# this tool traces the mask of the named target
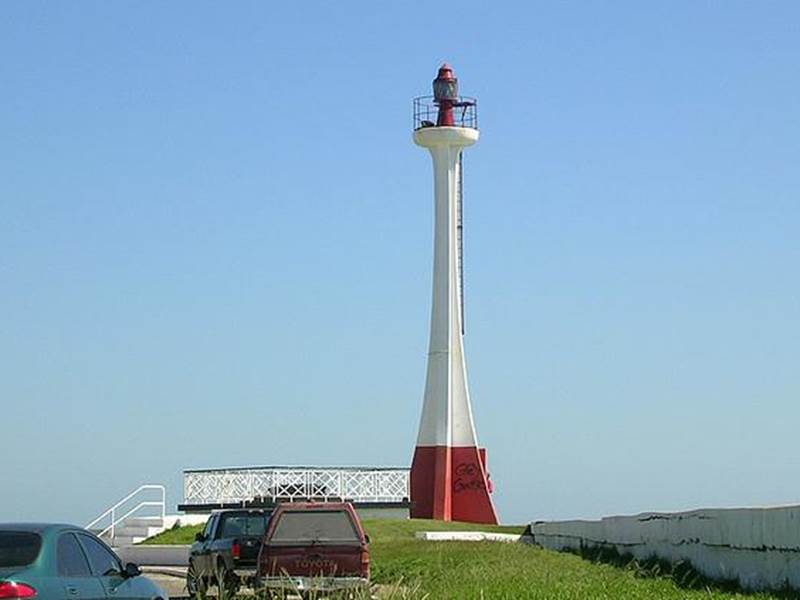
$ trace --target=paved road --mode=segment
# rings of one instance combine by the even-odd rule
[[[166,566],[165,567],[153,566],[142,566],[141,568],[144,575],[152,580],[168,593],[172,600],[183,598],[188,598],[185,584],[186,572],[186,568]]]
[[[188,596],[185,584],[186,572],[186,567],[158,566],[142,566],[142,573],[163,588],[169,595],[171,600],[188,600]],[[300,596],[286,596],[287,600],[295,599],[300,600]],[[212,588],[208,598],[214,598],[214,588]],[[239,593],[247,596],[250,592],[245,589]]]
[[[143,574],[155,582],[165,590],[169,595],[171,600],[188,600],[187,590],[185,585],[186,571],[186,567],[160,566],[141,566]],[[285,600],[301,600],[300,596],[287,595]],[[244,589],[240,592],[244,595],[252,593],[248,590]],[[209,597],[215,597],[213,587]]]

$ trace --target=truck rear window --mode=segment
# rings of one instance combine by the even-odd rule
[[[315,510],[311,511],[288,511],[281,514],[270,541],[276,543],[342,542],[354,543],[360,543],[360,536],[349,515],[346,511],[332,511]]]
[[[39,554],[42,542],[41,538],[37,533],[14,531],[0,531],[0,568],[9,567],[20,567],[29,565],[35,561]]]
[[[222,535],[217,537],[229,538],[241,536],[260,537],[265,533],[268,516],[261,514],[239,514],[237,515],[227,515],[223,517],[222,528]]]

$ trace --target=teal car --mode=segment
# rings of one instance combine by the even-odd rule
[[[167,595],[154,583],[142,575],[138,567],[131,562],[124,566],[116,554],[98,538],[86,530],[74,526],[51,524],[0,524],[0,599],[75,600],[169,600]]]

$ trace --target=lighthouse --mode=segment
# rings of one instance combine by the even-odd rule
[[[458,95],[458,82],[451,67],[444,63],[433,83],[433,97],[416,98],[414,102],[414,143],[429,150],[433,162],[435,230],[432,307],[427,371],[421,420],[410,475],[412,517],[494,524],[497,520],[487,470],[486,449],[479,446],[472,414],[463,344],[464,324],[462,217],[463,212],[462,151],[479,140],[476,100]]]

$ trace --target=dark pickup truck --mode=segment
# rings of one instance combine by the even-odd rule
[[[320,592],[324,593],[355,588],[368,588],[370,572],[369,540],[362,527],[358,516],[351,503],[284,503],[277,507],[271,518],[261,547],[255,584],[258,589],[289,591],[304,594]]]
[[[255,573],[262,539],[270,519],[271,510],[249,509],[235,509],[214,512],[208,520],[203,531],[196,535],[195,542],[190,549],[189,564],[187,574],[187,589],[191,597],[202,596],[210,586],[224,587],[227,598],[236,593],[241,585],[250,583]]]

